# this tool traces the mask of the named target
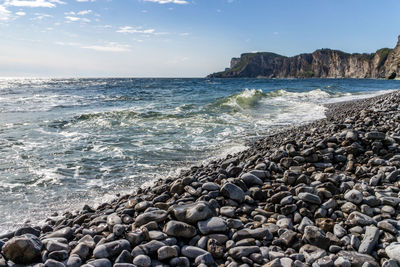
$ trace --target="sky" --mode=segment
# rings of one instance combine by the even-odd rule
[[[176,0],[0,0],[0,77],[203,77],[210,73],[220,71],[229,66],[230,59],[246,52],[267,51],[289,56],[310,52],[320,48],[339,49],[346,52],[371,53],[382,47],[394,47],[400,32],[400,0]]]

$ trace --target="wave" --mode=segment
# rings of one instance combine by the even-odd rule
[[[302,92],[294,92],[288,91],[284,89],[280,89],[273,91],[268,92],[264,92],[260,89],[246,89],[239,93],[218,99],[215,106],[220,107],[228,107],[241,110],[246,109],[250,109],[255,107],[261,104],[262,100],[267,99],[271,99],[275,98],[278,100],[299,101],[303,102],[308,101],[314,101],[338,96],[345,95],[337,92],[333,93],[325,90],[319,89],[315,89],[310,91]]]

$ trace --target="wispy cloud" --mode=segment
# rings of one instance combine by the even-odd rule
[[[73,11],[63,13],[66,15],[73,15],[73,16],[75,15],[84,16],[92,13],[92,10],[83,10],[81,11],[75,12]]]
[[[42,20],[48,18],[52,18],[53,16],[48,14],[42,13],[35,13],[35,15],[34,13],[35,17],[31,19],[34,20]]]
[[[56,45],[65,46],[69,46],[78,47],[83,49],[87,49],[102,52],[127,52],[131,51],[131,46],[114,42],[109,42],[104,44],[86,45],[80,43],[72,42],[55,42]]]
[[[185,0],[143,0],[146,2],[152,2],[162,4],[170,4],[168,3],[175,4],[187,4],[189,3]]]
[[[125,27],[121,27],[115,32],[121,33],[125,33],[132,34],[136,33],[143,34],[155,34],[155,29],[146,29],[136,28],[136,29],[130,26],[123,26]]]
[[[75,0],[78,2],[95,2],[95,0]]]
[[[19,11],[15,13],[17,16],[24,16],[27,14],[25,12]]]
[[[51,8],[56,7],[56,4],[65,4],[65,2],[58,0],[7,0],[4,2],[4,6],[26,7],[36,8],[38,7],[42,7]]]
[[[8,21],[11,15],[11,12],[4,7],[5,6],[0,6],[0,21]]]
[[[126,52],[130,51],[130,46],[128,45],[123,45],[116,43],[108,43],[110,44],[102,45],[98,45],[82,46],[82,48],[87,49],[104,52]]]
[[[67,21],[68,22],[83,22],[87,23],[91,21],[90,19],[81,17],[71,16],[65,16],[65,18]]]

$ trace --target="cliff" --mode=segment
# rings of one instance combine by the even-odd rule
[[[312,53],[306,53],[291,57],[288,57],[268,52],[248,53],[242,54],[240,58],[232,58],[230,66],[226,71],[210,74],[208,78],[238,78],[243,77],[254,78],[258,77],[271,78],[383,78],[392,79],[400,77],[400,35],[399,40],[395,49],[384,48],[370,54],[360,54],[356,53],[352,54],[346,53],[338,50],[324,49],[319,49]]]

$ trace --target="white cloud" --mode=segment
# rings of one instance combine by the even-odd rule
[[[130,26],[123,26],[125,27],[120,27],[120,29],[116,31],[119,33],[127,33],[132,34],[136,33],[145,34],[156,34],[155,31],[155,29],[147,29],[143,30],[139,28],[140,29],[136,29]]]
[[[95,0],[75,0],[78,2],[95,2]]]
[[[24,16],[27,14],[24,12],[21,11],[14,13],[18,16]]]
[[[87,15],[93,12],[91,11],[93,10],[82,10],[84,11],[80,11],[76,14],[78,15],[82,15],[81,16]]]
[[[73,16],[77,15],[80,16],[84,16],[89,14],[92,13],[92,10],[81,10],[83,11],[76,12],[72,11],[63,13],[66,15],[70,15]]]
[[[81,46],[81,45],[80,43],[70,42],[55,42],[56,45],[65,46]]]
[[[8,21],[10,17],[11,14],[12,13],[3,6],[0,6],[0,21]]]
[[[112,42],[104,45],[96,45],[82,46],[81,48],[104,52],[126,52],[130,51],[130,46],[128,45],[124,45]]]
[[[69,22],[83,22],[87,23],[91,21],[90,19],[79,17],[69,16],[65,16],[65,19]]]
[[[26,7],[33,7],[31,8],[42,7],[51,8],[56,7],[56,4],[65,4],[65,2],[58,0],[5,0],[4,6]]]
[[[72,42],[55,42],[56,45],[78,47],[84,49],[88,49],[96,51],[105,52],[127,52],[131,51],[131,46],[117,43],[115,42],[111,42],[100,45],[96,44],[97,45],[85,45],[80,43]]]
[[[187,4],[189,3],[185,0],[143,0],[146,2],[152,2],[162,4],[170,4],[168,3],[177,4]]]
[[[35,13],[34,15],[36,16],[31,20],[42,20],[46,18],[52,18],[53,16],[48,14],[42,13]]]

